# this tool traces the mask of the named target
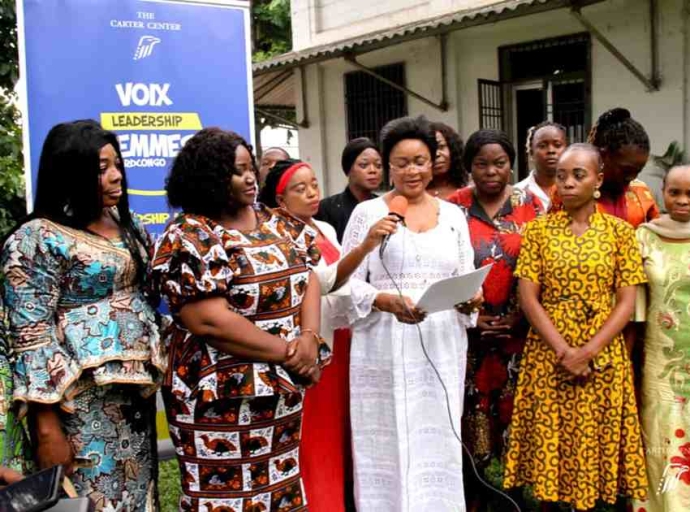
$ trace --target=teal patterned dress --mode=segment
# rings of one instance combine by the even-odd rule
[[[11,346],[14,352],[14,401],[20,405],[20,414],[24,414],[27,403],[59,404],[62,426],[75,455],[90,460],[92,464],[75,472],[73,481],[80,495],[89,497],[96,504],[96,510],[127,512],[155,510],[157,500],[156,482],[157,468],[155,413],[155,393],[165,371],[166,359],[153,308],[148,302],[132,256],[120,239],[110,239],[41,219],[35,219],[21,226],[6,242],[1,256],[5,281],[2,290],[9,322]],[[150,247],[140,246],[141,256],[147,263]],[[141,239],[148,240],[142,227]]]

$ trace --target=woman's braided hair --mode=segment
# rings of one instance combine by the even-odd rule
[[[547,120],[529,128],[527,133],[526,146],[526,153],[528,158],[532,156],[532,145],[534,136],[541,128],[548,127],[553,127],[563,132],[567,145],[567,131],[565,127],[559,123]]]
[[[633,119],[629,111],[623,108],[614,108],[603,113],[598,119],[590,131],[587,141],[601,150],[606,149],[612,153],[627,145],[634,145],[647,152],[650,150],[650,143],[649,138],[645,130],[640,123]]]

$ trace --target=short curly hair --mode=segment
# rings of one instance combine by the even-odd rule
[[[468,182],[468,173],[465,169],[462,162],[464,147],[462,139],[458,133],[451,127],[441,122],[432,122],[431,126],[434,132],[439,132],[446,141],[450,151],[450,163],[449,174],[451,182],[455,187],[460,188],[466,186]]]
[[[410,139],[422,141],[428,148],[431,158],[431,164],[435,161],[437,149],[437,144],[435,133],[427,119],[423,115],[415,118],[411,117],[404,117],[395,119],[389,122],[382,128],[380,136],[381,144],[381,154],[383,167],[386,173],[389,171],[390,161],[390,154],[395,146],[401,141]]]
[[[217,218],[225,211],[232,207],[234,201],[230,189],[230,180],[235,171],[235,160],[237,147],[243,146],[250,152],[253,168],[256,172],[256,164],[252,149],[245,139],[236,133],[213,127],[203,129],[193,136],[182,148],[175,159],[166,182],[165,188],[170,206],[180,208],[186,213],[202,215],[211,218]]]
[[[603,169],[603,163],[601,153],[597,147],[590,143],[573,143],[566,148],[560,157],[562,158],[568,154],[576,151],[580,151],[589,153],[595,158],[598,167],[597,170],[600,171]]]
[[[491,144],[496,144],[500,145],[509,157],[511,168],[514,167],[516,156],[516,151],[508,135],[504,131],[489,129],[483,129],[473,133],[466,142],[463,158],[463,164],[468,173],[472,171],[472,163],[477,154],[480,152],[483,146]]]

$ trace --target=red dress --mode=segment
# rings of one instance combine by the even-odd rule
[[[468,330],[468,347],[466,385],[462,427],[463,439],[468,445],[476,462],[485,467],[494,459],[501,461],[508,428],[511,420],[513,399],[526,333],[526,325],[519,325],[511,334],[511,338],[497,342],[483,339],[477,329]],[[482,315],[505,316],[514,314],[518,310],[517,295],[517,279],[514,275],[525,225],[543,212],[541,201],[530,192],[515,188],[493,219],[488,216],[477,199],[472,186],[455,191],[447,200],[461,207],[467,218],[477,268],[493,262],[493,266],[483,285],[484,301]]]
[[[349,393],[349,369],[351,334],[350,329],[340,329],[334,332],[334,344],[332,362],[323,372],[320,382],[315,386],[307,390],[303,406],[302,440],[300,456],[301,470],[310,512],[342,512],[346,510],[353,510],[353,493]],[[316,242],[326,264],[331,265],[340,259],[340,251],[322,235]]]

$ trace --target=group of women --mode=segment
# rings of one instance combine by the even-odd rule
[[[41,155],[35,210],[5,239],[2,254],[2,339],[0,343],[0,465],[25,472],[62,463],[80,494],[91,498],[98,510],[143,511],[158,509],[154,391],[162,387],[170,432],[181,470],[181,511],[480,511],[495,497],[475,481],[474,466],[482,479],[497,465],[510,498],[526,511],[522,488],[528,486],[544,510],[561,501],[580,511],[632,498],[636,511],[681,511],[690,504],[690,418],[685,408],[690,387],[687,359],[690,327],[690,167],[670,170],[663,189],[667,215],[661,216],[646,186],[635,180],[650,154],[648,135],[624,108],[600,116],[587,144],[568,144],[567,129],[550,121],[530,129],[526,148],[535,167],[526,180],[514,184],[515,147],[502,131],[480,130],[463,142],[451,127],[419,118],[399,118],[383,127],[379,147],[367,139],[354,139],[343,150],[342,166],[349,182],[344,192],[322,200],[316,173],[308,164],[274,150],[261,161],[261,176],[250,145],[239,135],[216,128],[201,129],[180,151],[165,182],[169,204],[180,210],[154,246],[128,207],[126,175],[117,138],[92,121],[67,122],[51,129]],[[429,284],[493,264],[482,289],[470,300],[446,311],[428,313],[416,305]],[[631,356],[638,332],[644,355],[637,397]],[[406,199],[404,222],[390,212],[400,196]],[[158,313],[160,296],[166,300],[172,321]],[[4,467],[0,478],[13,481],[18,474]],[[391,190],[377,197],[385,175]]]

